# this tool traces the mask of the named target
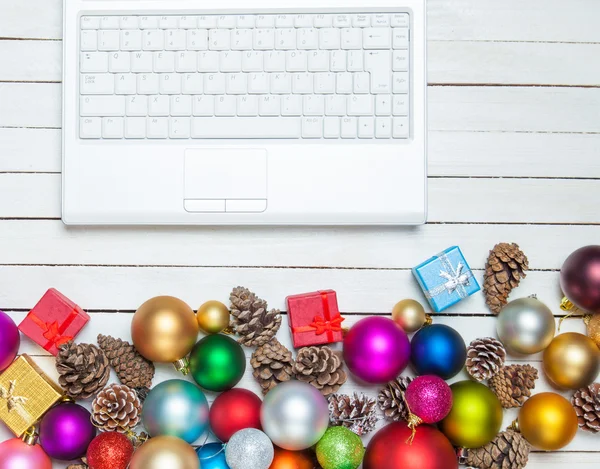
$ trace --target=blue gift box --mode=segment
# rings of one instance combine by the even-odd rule
[[[432,309],[436,312],[441,312],[481,289],[459,247],[453,246],[413,268],[412,271],[423,291]]]

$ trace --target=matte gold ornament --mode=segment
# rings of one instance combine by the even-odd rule
[[[556,386],[562,389],[577,389],[591,385],[600,372],[600,351],[592,339],[582,334],[571,332],[558,335],[544,351],[543,360],[543,368],[550,381]]]
[[[600,348],[600,314],[596,314],[592,315],[588,315],[584,316],[584,322],[587,327],[587,335],[594,341],[596,345]]]
[[[425,313],[423,306],[418,301],[411,299],[406,299],[397,303],[392,310],[392,318],[405,332],[410,333],[415,332],[421,328],[427,323],[431,323],[431,317]]]
[[[229,326],[230,322],[230,312],[226,305],[218,301],[211,300],[206,302],[200,306],[197,312],[197,318],[198,324],[201,330],[208,334],[216,334],[221,332]]]
[[[135,313],[132,321],[131,332],[134,345],[140,354],[150,361],[166,363],[174,363],[177,369],[185,374],[189,374],[189,365],[186,357],[195,344],[199,329],[198,322],[192,309],[184,302],[178,298],[167,296],[159,296],[146,301]]]
[[[129,466],[130,469],[199,469],[200,465],[198,457],[192,446],[179,438],[168,436],[159,436],[150,439],[137,449],[133,456]]]

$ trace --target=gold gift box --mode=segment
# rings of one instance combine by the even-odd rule
[[[60,387],[56,384],[42,372],[32,359],[24,353],[16,359],[0,376],[0,418],[17,437],[21,437],[27,429],[37,422],[46,412],[50,408],[61,399],[63,393]]]

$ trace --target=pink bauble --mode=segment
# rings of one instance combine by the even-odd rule
[[[453,401],[451,389],[443,379],[437,376],[431,375],[416,377],[406,389],[405,396],[410,411],[425,423],[431,424],[439,422],[447,416],[452,408]]]
[[[0,444],[0,469],[52,469],[52,463],[50,459],[39,445],[28,445],[20,439],[15,438],[6,441]]]

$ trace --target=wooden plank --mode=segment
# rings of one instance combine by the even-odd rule
[[[600,180],[556,180],[534,179],[511,179],[429,178],[429,222],[524,223],[561,223],[598,224],[597,201],[600,197]],[[0,218],[58,218],[61,214],[60,174],[14,174],[0,174]],[[573,209],[572,203],[576,204],[577,210]]]
[[[28,38],[57,39],[62,37],[62,0],[2,0],[2,14],[0,14],[0,37],[15,38]]]
[[[50,129],[4,128],[0,128],[0,172],[60,172],[62,155],[60,130]]]
[[[61,127],[61,84],[46,84],[0,83],[0,127],[24,127],[57,128]]]
[[[37,82],[52,81],[60,81],[62,73],[62,41],[28,41],[0,40],[0,63],[4,64],[0,71],[0,81],[33,81]]]

